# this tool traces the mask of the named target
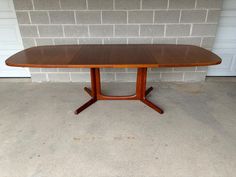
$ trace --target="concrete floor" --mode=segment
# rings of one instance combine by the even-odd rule
[[[164,108],[165,114],[161,115],[138,101],[99,101],[76,117],[72,112],[89,98],[83,90],[83,84],[75,83],[45,83],[41,84],[33,83],[0,83],[0,177],[112,177],[116,176],[127,177],[225,177],[233,177],[236,173],[236,82],[212,82],[208,81],[204,83],[178,84],[168,83],[153,83],[155,89],[152,93],[150,99]],[[113,89],[114,92],[124,93],[126,88],[133,89],[134,85],[130,84],[105,84],[106,90]]]

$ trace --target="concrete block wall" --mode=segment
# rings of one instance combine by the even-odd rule
[[[25,48],[42,45],[75,44],[155,44],[163,43],[168,44],[191,44],[203,47],[210,50],[212,48],[217,29],[217,25],[220,14],[222,0],[14,0],[14,3],[22,37]],[[207,67],[192,67],[190,68],[165,68],[149,69],[148,77],[148,81],[202,81],[205,79]],[[53,68],[51,69],[39,68],[30,69],[32,77],[32,81],[37,82],[43,81],[68,82],[84,82],[89,81],[89,70],[85,69],[61,69]],[[107,69],[102,69],[102,80],[109,82],[114,81],[121,82],[126,81],[131,82],[136,80],[136,69]]]

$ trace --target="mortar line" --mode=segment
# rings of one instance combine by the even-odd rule
[[[86,10],[88,10],[88,0],[86,0]]]
[[[207,21],[209,13],[209,9],[208,8],[206,12],[205,23],[207,23]]]
[[[59,1],[59,5],[60,9],[62,9],[61,2],[62,1],[58,0]]]
[[[35,10],[34,0],[31,0],[32,4],[33,10]]]

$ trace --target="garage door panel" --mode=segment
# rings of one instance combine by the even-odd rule
[[[5,60],[10,56],[23,49],[22,39],[20,34],[18,25],[12,0],[0,0],[0,77],[30,77],[30,74],[28,69],[24,68],[14,67],[10,67],[5,64]]]
[[[234,0],[224,0],[223,3],[223,9],[221,13],[221,17],[220,19],[214,46],[212,51],[219,55],[222,59],[222,63],[220,65],[214,66],[209,67],[208,72],[208,76],[236,76],[236,1]]]
[[[12,0],[0,0],[0,16],[1,20],[3,18],[8,18],[6,19],[12,18],[16,18],[15,12],[14,10],[14,6]]]

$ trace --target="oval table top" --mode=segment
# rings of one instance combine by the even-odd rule
[[[19,52],[10,57],[6,60],[6,64],[10,66],[23,67],[55,68],[131,68],[154,67],[181,67],[204,66],[214,65],[222,63],[220,57],[210,51],[197,46],[187,45],[161,44],[115,44],[113,45],[67,45],[45,46],[39,46],[26,49]]]

